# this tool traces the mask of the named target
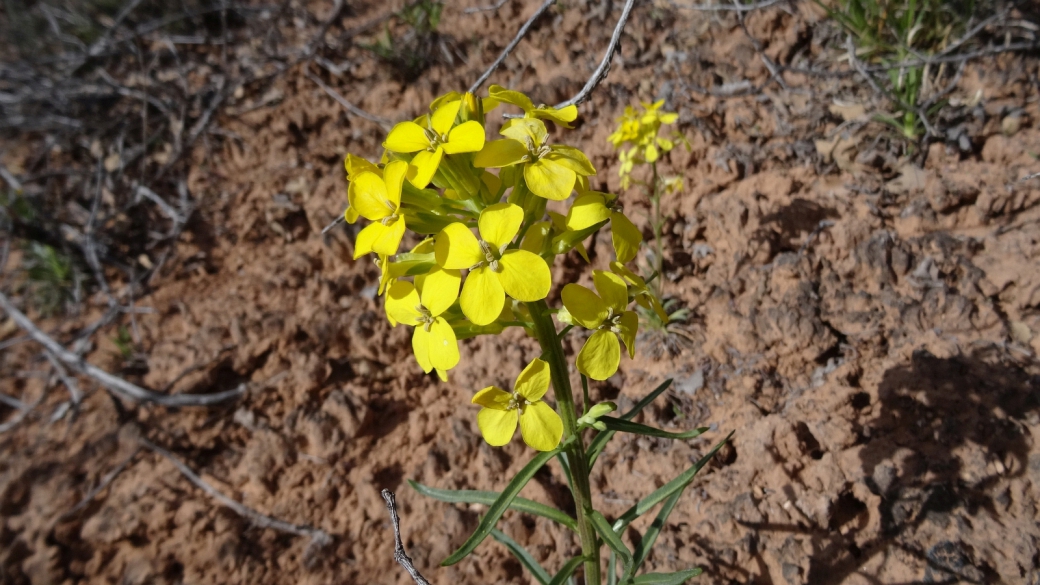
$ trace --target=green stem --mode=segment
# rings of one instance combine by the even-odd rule
[[[591,520],[592,507],[589,477],[589,467],[583,440],[577,429],[577,415],[568,371],[568,367],[554,322],[545,300],[525,303],[533,319],[533,328],[549,367],[555,396],[564,427],[563,441],[573,437],[565,451],[571,472],[571,481],[576,508],[576,514],[583,555],[585,559],[585,585],[600,585],[600,557],[596,533]]]
[[[658,275],[663,274],[663,246],[661,234],[662,224],[660,205],[661,192],[659,182],[659,177],[656,162],[651,164],[652,172],[651,198],[652,206],[652,216],[651,221],[655,244],[655,249],[654,268]],[[660,298],[662,292],[660,279],[654,286],[655,295]]]

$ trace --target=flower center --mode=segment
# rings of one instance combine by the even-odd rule
[[[429,332],[432,325],[436,319],[431,313],[430,311],[421,305],[417,305],[416,310],[421,314],[416,319],[417,325],[421,324],[426,332]]]
[[[498,258],[490,245],[483,240],[477,240],[480,246],[485,258],[484,262],[481,264],[487,264],[493,272],[501,272],[501,267],[499,263]]]
[[[608,308],[608,314],[604,322],[598,329],[608,330],[616,334],[621,334],[621,329],[620,323],[622,314],[615,314],[613,308]]]
[[[427,149],[431,152],[434,152],[442,144],[448,142],[448,135],[439,135],[431,128],[424,128],[424,133],[430,145]]]
[[[524,397],[515,392],[514,392],[507,406],[508,411],[518,409],[522,415],[526,408],[531,402]]]
[[[524,138],[528,153],[521,158],[521,162],[534,162],[547,155],[552,151],[548,144],[537,146],[532,138],[526,135]]]
[[[399,217],[395,210],[394,212],[380,220],[384,226],[388,226],[396,221]]]

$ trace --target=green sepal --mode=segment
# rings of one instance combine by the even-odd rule
[[[574,248],[577,244],[581,242],[604,226],[609,220],[605,220],[581,230],[568,230],[552,239],[551,253],[555,254],[563,254]]]
[[[702,569],[698,568],[672,573],[650,573],[643,575],[637,577],[632,581],[633,585],[681,585],[691,578],[698,576],[702,573]]]
[[[506,325],[497,321],[487,325],[480,326],[468,321],[461,320],[456,322],[450,322],[451,326],[455,333],[457,340],[469,339],[481,335],[499,335],[506,327]]]
[[[608,430],[616,432],[623,432],[670,439],[691,439],[699,436],[708,430],[710,427],[700,427],[686,432],[674,433],[613,417],[607,416],[602,416],[597,419],[606,426]]]
[[[632,554],[624,543],[605,518],[600,512],[593,510],[590,515],[591,520],[596,532],[608,547],[621,559],[623,567],[623,573],[628,574],[631,570],[633,559]]]
[[[448,566],[458,563],[476,548],[490,533],[494,526],[511,504],[519,492],[541,467],[558,453],[562,449],[563,443],[554,450],[540,453],[531,460],[509,483],[492,504],[474,532],[463,545],[442,562],[441,566]]]
[[[657,398],[661,394],[670,387],[673,379],[667,379],[630,409],[619,417],[623,420],[629,421]],[[600,432],[592,441],[586,451],[587,457],[589,462],[588,466],[591,469],[602,452],[606,445],[617,431]]]
[[[585,560],[585,557],[577,557],[568,561],[552,579],[548,585],[561,585],[568,580],[577,568],[582,565]]]
[[[443,230],[446,226],[453,223],[460,222],[459,218],[453,216],[437,214],[410,208],[404,208],[404,212],[407,228],[417,233],[427,235],[433,235],[438,233]]]
[[[500,493],[491,491],[465,490],[448,490],[429,487],[412,480],[408,480],[409,485],[420,494],[441,501],[450,503],[481,504],[490,506],[500,497]],[[567,514],[555,508],[521,497],[515,497],[509,505],[509,509],[546,518],[576,531],[577,527],[576,520]]]
[[[703,466],[707,464],[723,445],[734,435],[732,431],[727,437],[717,444],[712,450],[684,472],[663,486],[642,499],[626,511],[615,521],[613,528],[615,532],[620,532],[636,518],[644,514],[659,503],[665,500],[674,493],[682,490],[690,484]]]
[[[410,276],[429,273],[433,268],[437,266],[433,252],[425,254],[421,253],[404,253],[396,255],[390,265],[389,271],[391,277],[396,278],[403,276]]]
[[[549,585],[551,579],[548,573],[531,555],[527,550],[511,538],[497,529],[493,529],[490,534],[495,540],[503,544],[517,559],[535,578],[542,585]]]

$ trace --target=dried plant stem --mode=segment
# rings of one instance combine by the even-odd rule
[[[390,514],[395,541],[394,560],[406,570],[417,585],[432,585],[429,581],[423,577],[419,571],[415,568],[411,559],[406,553],[401,536],[400,529],[400,521],[397,511],[395,493],[387,489],[382,489],[381,493]]]
[[[505,48],[499,56],[479,78],[474,83],[468,90],[471,93],[476,92],[501,64],[504,60],[515,48],[523,38],[532,25],[556,0],[545,0],[535,12],[521,27],[511,42]]]
[[[608,74],[613,57],[619,46],[620,38],[636,0],[627,0],[623,8],[622,13],[616,25],[602,61],[579,93],[570,99],[554,106],[559,109],[571,105],[577,105],[585,101],[591,92]]]

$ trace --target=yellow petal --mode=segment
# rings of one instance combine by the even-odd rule
[[[425,373],[429,373],[433,368],[429,355],[429,350],[430,334],[421,326],[415,328],[413,333],[412,342],[413,353],[419,365]]]
[[[435,259],[442,268],[455,269],[469,268],[485,260],[485,258],[477,239],[469,228],[461,223],[452,223],[447,226],[436,236],[434,245]]]
[[[577,119],[578,111],[576,105],[570,105],[560,109],[556,109],[551,107],[537,108],[534,114],[535,117],[552,120],[565,128],[571,128],[570,123]]]
[[[576,174],[573,170],[546,158],[524,165],[524,177],[528,187],[533,193],[541,197],[552,200],[564,200],[569,197],[575,185]]]
[[[623,279],[617,275],[612,273],[599,270],[593,270],[593,277],[594,284],[600,297],[609,307],[613,309],[615,314],[619,314],[625,310],[628,304],[628,293],[627,286]]]
[[[469,272],[461,293],[460,304],[464,315],[475,325],[486,325],[494,322],[501,312],[505,302],[505,294],[498,275],[487,266],[482,266]]]
[[[386,293],[385,309],[388,316],[397,322],[407,325],[416,325],[421,314],[418,308],[420,304],[420,297],[412,283],[402,280],[396,280]]]
[[[566,218],[566,225],[570,230],[580,231],[597,224],[610,218],[610,211],[605,205],[604,198],[596,193],[589,193],[577,197],[569,211]]]
[[[480,151],[484,147],[485,141],[485,132],[483,127],[478,121],[468,121],[452,129],[449,135],[449,140],[442,145],[445,153],[450,154],[476,152]]]
[[[596,174],[596,170],[584,153],[578,149],[573,147],[561,145],[553,145],[551,153],[546,157],[569,168],[579,175],[587,176]]]
[[[552,228],[552,224],[548,221],[540,221],[531,225],[525,234],[520,249],[528,251],[540,255],[544,249],[545,243],[549,238]]]
[[[417,153],[413,158],[411,162],[413,173],[409,178],[410,181],[416,188],[423,189],[427,187],[431,181],[439,166],[444,153],[443,148],[439,147],[433,152],[426,150]]]
[[[588,339],[580,351],[576,359],[577,370],[591,379],[602,381],[607,379],[616,373],[620,360],[620,344],[615,334],[605,330],[598,330]]]
[[[390,151],[402,153],[411,153],[427,149],[430,145],[430,141],[427,137],[424,129],[413,121],[406,121],[396,124],[388,135],[384,143],[384,147]]]
[[[348,153],[344,160],[344,164],[348,180],[352,179],[363,172],[373,172],[380,176],[381,170],[376,165],[363,158]]]
[[[478,230],[483,240],[493,246],[496,252],[507,244],[511,242],[518,232],[524,217],[523,209],[517,205],[506,202],[501,202],[488,207],[481,212],[478,221]]]
[[[494,386],[489,386],[476,393],[471,400],[471,403],[487,408],[497,410],[507,410],[509,403],[512,398],[512,394]]]
[[[629,286],[639,290],[645,290],[647,287],[645,280],[641,277],[617,261],[612,261],[610,264],[611,271],[623,278]]]
[[[477,414],[477,423],[483,437],[487,443],[493,446],[503,446],[509,443],[515,432],[518,422],[518,414],[515,409],[506,411],[488,408],[484,408]]]
[[[614,211],[611,215],[611,229],[613,245],[616,253],[617,261],[623,264],[627,263],[636,257],[642,240],[642,234],[638,229],[624,214]]]
[[[536,149],[545,143],[548,137],[548,133],[544,124],[541,120],[530,118],[525,118],[521,119],[515,119],[509,127],[501,130],[501,134],[526,144],[529,138]]]
[[[499,168],[519,163],[528,153],[526,146],[521,142],[511,139],[487,141],[474,158],[473,165],[478,168]]]
[[[359,233],[355,245],[354,259],[356,259],[367,253],[372,252],[383,255],[392,255],[396,254],[405,231],[405,220],[400,217],[386,225],[381,222],[373,222]]]
[[[550,371],[548,363],[543,360],[536,358],[529,364],[524,369],[519,375],[514,386],[515,392],[531,402],[539,401],[545,394],[548,390],[550,382]]]
[[[405,161],[395,161],[387,164],[383,170],[383,178],[387,195],[387,200],[394,206],[395,212],[400,206],[402,189],[404,180],[409,170],[409,163]]]
[[[534,110],[535,106],[528,96],[518,91],[507,89],[497,85],[492,85],[489,89],[489,96],[494,99],[500,102],[507,103],[520,107],[525,113]]]
[[[443,318],[436,318],[430,326],[428,342],[428,349],[430,361],[434,368],[445,370],[453,368],[459,363],[460,357],[456,336],[451,326]]]
[[[440,136],[447,135],[449,131],[452,127],[462,105],[462,100],[449,102],[439,107],[431,116],[431,128]]]
[[[355,224],[360,215],[358,211],[352,206],[348,206],[344,213],[344,217],[347,223],[351,224]]]
[[[434,316],[440,315],[452,305],[458,297],[461,283],[461,276],[459,270],[445,269],[436,267],[425,276],[422,287],[421,300],[422,305]]]
[[[365,172],[357,176],[351,183],[351,188],[348,192],[348,199],[352,196],[351,207],[355,208],[360,215],[370,220],[379,220],[390,215],[395,212],[396,206],[389,199],[386,185],[382,178],[373,173]]]
[[[576,322],[588,329],[594,329],[602,325],[609,312],[607,304],[592,291],[581,285],[571,283],[564,286],[561,294],[563,304]]]
[[[563,429],[562,419],[550,406],[543,402],[539,401],[528,405],[520,415],[520,428],[523,439],[532,448],[539,451],[551,451],[558,446],[562,437]]]
[[[501,270],[498,277],[505,292],[511,297],[519,301],[530,302],[545,299],[551,287],[551,273],[544,259],[537,255],[525,250],[514,249],[506,251],[499,260]]]
[[[632,311],[627,311],[622,314],[618,324],[620,331],[618,335],[625,344],[629,354],[630,358],[634,358],[636,337],[638,330],[638,317],[636,313]]]

